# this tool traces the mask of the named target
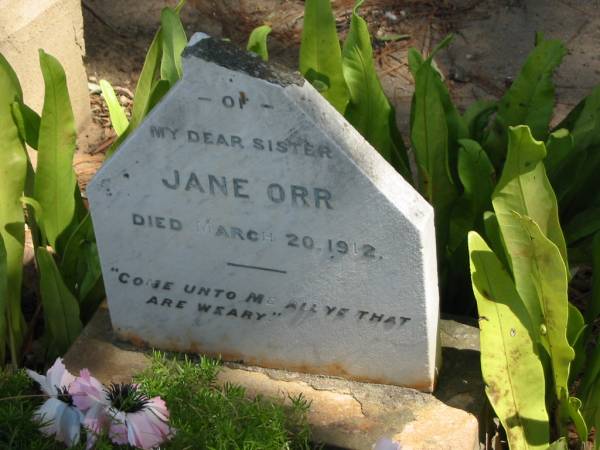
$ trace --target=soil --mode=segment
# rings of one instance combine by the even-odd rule
[[[570,50],[555,78],[557,90],[556,122],[595,86],[600,83],[600,53],[596,50],[600,38],[600,10],[596,0],[367,0],[360,11],[370,25],[376,51],[376,60],[384,88],[396,107],[399,125],[406,139],[413,84],[407,65],[407,52],[410,46],[427,53],[448,33],[456,35],[449,49],[441,52],[437,61],[455,101],[462,108],[479,98],[499,98],[510,84],[533,45],[535,31],[544,32],[546,37],[561,39]],[[140,2],[125,2],[117,0],[83,0],[87,71],[93,83],[104,77],[114,85],[133,91],[149,44],[159,24],[161,8],[174,5],[175,1],[147,0]],[[226,37],[244,47],[251,29],[266,22],[274,29],[269,39],[270,59],[296,70],[302,25],[304,1],[300,0],[189,0],[182,12],[182,21],[189,36],[199,30],[214,36]],[[338,29],[343,39],[348,28],[354,0],[333,0]],[[397,41],[379,40],[393,34],[405,36]]]

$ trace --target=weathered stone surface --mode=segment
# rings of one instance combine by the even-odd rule
[[[441,373],[438,390],[433,395],[395,386],[370,384],[350,381],[344,379],[227,363],[218,377],[219,383],[236,383],[245,387],[250,396],[262,395],[287,401],[288,396],[301,394],[311,402],[309,421],[314,440],[343,448],[367,450],[381,437],[388,437],[401,443],[403,450],[469,450],[478,448],[478,419],[484,400],[483,384],[480,376],[478,358],[478,329],[452,321],[442,320],[440,324],[445,366]],[[127,344],[115,340],[106,307],[101,308],[65,356],[66,366],[74,373],[85,367],[103,382],[130,382],[132,376],[148,366],[147,354]],[[460,347],[446,347],[447,343],[461,343]],[[440,396],[452,401],[448,405]]]
[[[89,184],[88,191],[113,325],[122,339],[157,348],[213,354],[254,365],[345,377],[350,379],[408,386],[429,392],[434,387],[438,352],[438,298],[433,209],[300,75],[278,69],[228,43],[198,35],[184,52],[184,77]]]
[[[77,0],[7,0],[0,2],[0,51],[14,68],[22,84],[25,102],[35,110],[41,112],[44,96],[44,83],[39,64],[38,48],[41,48],[58,59],[65,69],[70,96],[78,129],[82,130],[91,121],[87,79],[82,57],[85,53],[81,2]]]

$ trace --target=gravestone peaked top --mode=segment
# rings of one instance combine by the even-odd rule
[[[407,386],[429,391],[434,387],[438,354],[438,299],[433,211],[424,199],[299,75],[282,71],[223,41],[197,33],[184,52],[184,76],[95,177],[88,189],[113,327],[119,337],[141,345],[173,350],[205,353],[255,365],[339,376],[357,380]]]

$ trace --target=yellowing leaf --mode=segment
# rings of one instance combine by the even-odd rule
[[[100,80],[100,86],[102,91],[102,95],[108,107],[111,123],[117,135],[123,134],[129,125],[129,123],[124,110],[121,106],[117,97],[111,85],[105,80]]]
[[[545,381],[543,368],[536,351],[535,343],[530,334],[531,323],[526,309],[510,277],[498,259],[479,235],[471,231],[468,237],[472,283],[479,314],[482,371],[488,398],[506,431],[511,449],[527,450],[534,449],[546,450],[549,444],[549,421],[545,403]]]

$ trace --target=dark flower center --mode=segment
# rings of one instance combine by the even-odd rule
[[[105,388],[107,398],[115,409],[127,413],[135,413],[145,408],[145,406],[151,401],[148,397],[137,389],[134,385],[122,383],[118,384],[114,383]]]
[[[68,393],[68,388],[64,386],[55,386],[58,392],[57,397],[59,400],[65,403],[69,406],[73,406],[73,400],[72,396]]]

